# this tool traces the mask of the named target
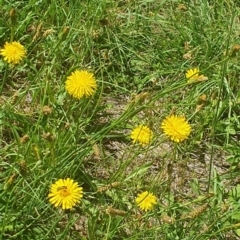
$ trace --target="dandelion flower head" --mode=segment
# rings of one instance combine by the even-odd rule
[[[135,200],[136,203],[138,207],[142,210],[146,211],[150,210],[155,206],[153,205],[157,204],[157,200],[156,196],[155,196],[151,193],[150,193],[147,191],[143,192],[138,194],[136,199]]]
[[[198,79],[199,75],[199,68],[192,68],[194,69],[189,69],[186,73],[186,78],[189,79]]]
[[[185,75],[188,80],[187,82],[190,83],[196,82],[200,82],[203,81],[208,80],[208,77],[207,77],[203,75],[199,75],[199,68],[192,68],[194,69],[189,69],[186,73]]]
[[[144,145],[149,144],[153,137],[153,133],[147,126],[139,125],[139,126],[132,130],[131,135],[132,136],[130,136],[133,141],[133,143],[139,142],[140,144],[144,146]]]
[[[60,207],[63,209],[69,209],[73,208],[76,204],[80,202],[80,200],[83,196],[83,194],[82,187],[79,187],[77,182],[74,182],[72,179],[68,178],[66,179],[61,179],[57,180],[54,184],[51,185],[50,192],[48,195],[49,200],[51,204],[52,204],[56,207]]]
[[[97,84],[95,79],[92,73],[89,72],[84,70],[75,70],[67,79],[65,85],[66,91],[75,98],[78,99],[83,98],[84,96],[88,97],[92,95],[95,91],[97,87]]]
[[[18,42],[15,41],[10,43],[6,42],[4,46],[0,51],[0,55],[2,55],[5,61],[11,64],[18,64],[25,56],[26,58],[26,50],[23,45],[22,45]]]
[[[167,135],[172,141],[177,142],[181,142],[186,139],[187,139],[191,131],[191,127],[190,125],[183,116],[178,116],[172,115],[167,117],[162,121],[161,127],[163,130],[165,135]]]

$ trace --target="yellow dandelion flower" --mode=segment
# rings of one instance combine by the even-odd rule
[[[194,69],[189,69],[186,73],[186,78],[189,79],[194,79],[194,80],[198,79],[199,75],[199,68],[192,68]]]
[[[68,178],[66,179],[61,179],[57,180],[54,184],[51,185],[50,192],[48,196],[50,203],[54,205],[55,207],[59,207],[59,206],[63,209],[70,209],[74,207],[80,200],[83,196],[83,194],[82,187],[79,187],[77,182],[74,182],[72,179]]]
[[[82,71],[77,70],[73,72],[72,73],[68,78],[67,78],[65,87],[67,92],[75,98],[78,99],[82,98],[85,96],[87,97],[92,95],[95,91],[97,87],[97,84],[93,74],[87,71],[81,70]]]
[[[23,45],[22,45],[18,42],[15,41],[10,43],[6,42],[4,46],[0,51],[0,55],[2,55],[5,61],[11,64],[18,64],[25,56],[26,58],[26,50]]]
[[[165,135],[167,135],[173,141],[177,142],[181,142],[186,139],[187,139],[191,131],[191,127],[189,123],[184,119],[186,118],[182,116],[178,116],[172,115],[167,117],[162,121],[161,127],[163,130]]]
[[[131,135],[132,136],[130,136],[133,141],[133,143],[139,142],[140,144],[144,146],[144,145],[149,144],[153,137],[153,133],[147,126],[139,125],[139,126],[132,130]]]
[[[199,75],[199,68],[192,68],[194,69],[189,69],[186,73],[186,75],[185,73],[187,79],[189,80],[187,81],[189,84],[195,82],[199,82],[208,80],[208,77],[207,77],[203,75]]]
[[[150,210],[155,206],[153,205],[157,204],[157,200],[156,196],[155,196],[151,193],[147,192],[149,191],[144,191],[146,192],[143,192],[137,195],[137,199],[136,197],[135,201],[138,207],[142,210],[146,211]]]

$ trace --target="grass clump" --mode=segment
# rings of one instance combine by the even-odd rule
[[[167,239],[193,239],[238,239],[240,235],[239,197],[240,191],[238,181],[239,159],[239,66],[239,6],[233,1],[97,1],[89,1],[82,3],[71,1],[53,1],[49,3],[33,0],[28,3],[24,1],[2,1],[0,24],[0,74],[2,81],[0,86],[1,96],[0,124],[1,144],[0,155],[1,183],[0,219],[1,239]]]

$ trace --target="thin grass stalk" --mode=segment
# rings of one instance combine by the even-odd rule
[[[227,71],[227,67],[229,58],[225,58],[227,59],[223,62],[222,68],[221,81],[219,87],[220,88],[217,101],[216,108],[212,123],[212,133],[211,146],[210,161],[209,170],[208,181],[207,192],[209,192],[210,188],[212,171],[213,165],[214,145],[215,139],[215,128],[217,124],[218,120],[218,115],[220,107],[220,98],[223,94],[223,90],[224,82],[225,75]],[[231,22],[228,36],[226,50],[226,56],[228,56],[231,36],[233,29],[233,24],[236,14],[236,12],[234,12],[231,17]]]

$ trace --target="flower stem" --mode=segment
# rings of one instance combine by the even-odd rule
[[[14,26],[12,24],[11,29],[10,42],[11,44],[13,42],[14,36]]]

